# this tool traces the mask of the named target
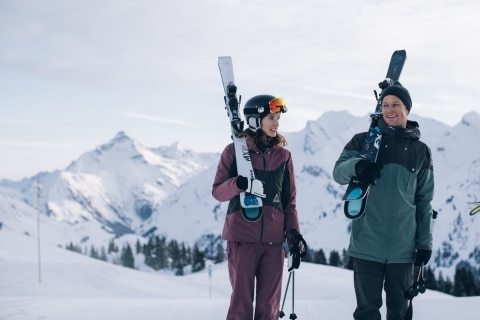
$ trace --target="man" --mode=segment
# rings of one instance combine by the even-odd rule
[[[381,97],[382,109],[382,117],[378,120],[382,136],[382,142],[376,163],[360,158],[360,152],[367,132],[357,134],[347,143],[335,165],[333,172],[334,180],[340,184],[348,184],[353,175],[371,185],[364,216],[353,221],[348,254],[353,258],[354,284],[357,306],[353,314],[355,320],[372,320],[381,319],[379,310],[382,304],[382,287],[386,294],[387,320],[403,320],[407,309],[408,302],[403,295],[412,281],[413,267],[412,262],[418,266],[424,265],[430,260],[432,249],[432,230],[431,226],[432,214],[431,203],[434,191],[434,179],[431,152],[428,146],[420,140],[420,133],[418,123],[407,119],[412,106],[412,101],[408,90],[398,82],[383,90]]]

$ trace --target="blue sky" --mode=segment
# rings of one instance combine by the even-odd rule
[[[390,55],[395,49],[406,49],[408,57],[401,79],[412,95],[414,112],[454,126],[469,110],[480,112],[478,80],[480,45],[476,40],[480,31],[480,1],[437,1],[275,0],[172,0],[152,1],[114,0],[94,1],[59,0],[27,1],[3,0],[0,5],[0,177],[16,180],[44,171],[62,169],[82,154],[110,141],[120,130],[149,148],[177,143],[197,151],[219,152],[230,142],[227,116],[223,104],[223,93],[217,65],[218,56],[230,55],[233,59],[238,87],[244,101],[256,94],[270,94],[286,98],[289,110],[282,118],[280,131],[291,132],[303,129],[307,121],[317,119],[324,111],[345,110],[360,116],[368,114],[375,106],[373,91],[384,76]]]

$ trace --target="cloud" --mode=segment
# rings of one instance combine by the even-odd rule
[[[167,123],[172,124],[176,124],[185,126],[189,126],[189,123],[182,120],[176,119],[164,118],[156,116],[149,115],[130,112],[122,112],[121,114],[124,116],[131,118],[139,119],[157,122]]]
[[[261,0],[165,0],[161,1],[105,0],[64,1],[59,0],[29,1],[1,0],[0,5],[0,84],[1,146],[33,147],[30,157],[37,160],[43,146],[54,148],[63,144],[49,143],[59,137],[77,147],[82,140],[84,150],[119,131],[125,131],[146,144],[170,144],[176,141],[188,141],[201,151],[225,143],[227,123],[217,62],[219,56],[232,55],[238,92],[245,100],[254,95],[266,93],[285,97],[290,108],[281,129],[299,130],[326,111],[347,110],[356,115],[372,113],[376,102],[372,92],[385,74],[390,54],[397,49],[407,49],[408,59],[400,81],[410,90],[414,101],[414,112],[453,125],[460,121],[463,113],[469,110],[479,111],[477,58],[480,54],[480,43],[472,40],[480,33],[480,3],[476,0],[443,0],[432,7],[431,1],[406,0],[402,1],[352,0]],[[77,155],[72,148],[56,156],[70,160]],[[9,157],[26,150],[9,148]],[[192,130],[179,130],[172,136],[171,125]],[[132,109],[135,104],[142,105],[141,109]],[[46,141],[28,142],[32,138]],[[5,162],[0,162],[0,168],[6,168]],[[111,118],[112,111],[119,117]],[[119,113],[123,110],[137,111]]]
[[[68,144],[51,142],[45,141],[16,141],[0,140],[0,146],[12,147],[33,148],[38,148],[43,149],[41,148],[54,149],[61,149],[72,148],[72,146]]]

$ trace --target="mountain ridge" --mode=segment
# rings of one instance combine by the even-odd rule
[[[40,211],[44,225],[53,224],[46,229],[58,230],[49,236],[55,245],[64,245],[68,242],[102,245],[109,239],[132,233],[140,236],[154,233],[190,243],[209,238],[218,239],[221,233],[228,203],[218,203],[211,195],[211,187],[220,153],[200,153],[184,149],[178,143],[148,149],[121,130],[111,140],[80,156],[64,169],[49,173],[43,172],[20,181],[0,180],[0,207],[4,213],[0,217],[3,226],[22,230],[22,224],[11,219],[9,215],[29,217],[30,221]],[[478,267],[480,262],[475,259],[475,253],[480,244],[480,236],[475,227],[475,216],[469,216],[469,202],[478,201],[480,194],[480,157],[473,147],[480,136],[480,114],[469,111],[456,126],[450,127],[432,119],[411,115],[409,119],[419,122],[423,140],[432,148],[436,188],[433,206],[439,213],[439,218],[434,221],[434,260],[438,270],[451,275],[455,264],[462,260],[468,260]],[[297,206],[303,235],[312,249],[341,250],[348,245],[350,221],[343,216],[342,196],[346,187],[334,183],[332,176],[333,166],[345,143],[357,132],[367,131],[370,116],[356,117],[345,111],[327,112],[317,119],[309,121],[304,130],[285,134],[294,162],[297,184]],[[31,228],[35,222],[31,221],[24,229]],[[35,230],[23,230],[31,234]],[[57,232],[62,235],[55,238]]]

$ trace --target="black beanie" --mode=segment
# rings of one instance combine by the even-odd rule
[[[388,86],[387,88],[383,90],[382,95],[382,104],[383,102],[383,97],[387,96],[388,95],[393,95],[399,98],[407,108],[408,112],[410,112],[412,105],[412,101],[410,95],[408,91],[405,87],[402,86],[400,82],[396,81],[393,85]]]

